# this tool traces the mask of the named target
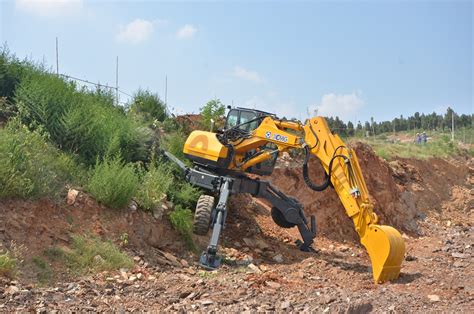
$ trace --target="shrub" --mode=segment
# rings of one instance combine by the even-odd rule
[[[18,120],[11,120],[7,125],[5,129],[0,130],[0,198],[12,197],[25,198],[31,198],[47,196],[54,197],[58,196],[64,187],[66,183],[75,181],[74,176],[80,176],[81,170],[67,155],[61,152],[46,141],[44,137],[37,132],[32,132],[20,124]]]
[[[93,196],[100,202],[112,208],[122,208],[127,205],[136,193],[138,186],[138,177],[132,164],[126,164],[117,156],[113,158],[106,157],[102,162],[97,162],[88,185],[88,189]]]
[[[140,89],[134,94],[132,102],[130,106],[130,113],[132,114],[141,116],[144,121],[151,123],[156,120],[159,121],[164,121],[168,116],[167,112],[166,105],[159,97],[158,95],[147,90]]]
[[[136,197],[137,201],[141,207],[148,210],[152,210],[154,206],[158,205],[159,201],[163,199],[167,194],[169,189],[173,182],[173,175],[170,168],[167,164],[163,163],[156,164],[154,162],[147,173],[146,171]]]
[[[170,199],[176,204],[181,206],[185,208],[194,208],[201,193],[199,188],[195,187],[187,182],[177,183],[175,189],[170,190]]]
[[[183,151],[183,149],[186,139],[185,135],[180,131],[176,131],[165,135],[162,140],[161,144],[163,148],[171,153],[178,158],[182,160],[186,159],[185,158]]]
[[[102,158],[113,149],[115,153],[120,151],[125,161],[147,160],[147,143],[150,139],[150,131],[146,128],[142,127],[139,122],[126,116],[123,108],[114,106],[114,98],[110,91],[99,90],[91,91],[84,88],[80,89],[73,83],[46,72],[34,72],[26,76],[17,87],[15,99],[21,120],[32,129],[39,129],[47,133],[53,142],[61,148],[77,154],[89,165],[93,165],[97,157]]]
[[[17,269],[17,260],[13,257],[11,253],[7,251],[6,252],[0,251],[0,276],[8,277],[11,278],[15,276]]]
[[[169,213],[169,218],[172,225],[174,229],[178,231],[184,238],[187,244],[191,246],[194,246],[192,238],[193,220],[193,215],[190,209],[185,209],[181,206],[177,205],[173,211]]]

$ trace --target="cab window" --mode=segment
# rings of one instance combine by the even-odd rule
[[[241,111],[240,118],[240,123],[238,124],[241,124],[240,129],[244,130],[248,132],[252,131],[258,127],[258,120],[255,120],[257,118],[255,112],[247,111]],[[247,123],[245,123],[252,120],[254,120],[254,121]]]
[[[226,123],[226,129],[229,129],[237,125],[238,123],[239,115],[239,111],[237,110],[230,110],[228,114],[228,115]]]

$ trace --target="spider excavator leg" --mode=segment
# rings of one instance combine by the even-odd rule
[[[219,198],[218,203],[215,209],[215,218],[213,222],[213,226],[212,233],[209,244],[206,251],[201,254],[200,261],[200,265],[207,269],[215,269],[219,267],[221,262],[221,257],[217,255],[218,243],[220,236],[227,214],[227,202],[230,195],[232,180],[224,177],[220,190]]]

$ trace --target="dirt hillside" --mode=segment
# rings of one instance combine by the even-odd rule
[[[371,148],[358,143],[355,148],[370,192],[382,223],[393,225],[402,231],[407,245],[407,253],[400,278],[391,283],[376,285],[372,281],[367,253],[360,246],[352,225],[333,190],[316,193],[306,187],[301,177],[301,163],[291,159],[283,160],[269,180],[289,195],[296,197],[303,203],[306,212],[317,216],[318,237],[315,242],[318,253],[301,253],[293,243],[298,237],[297,229],[279,229],[270,218],[268,205],[247,195],[232,196],[228,219],[221,243],[221,252],[225,257],[225,264],[216,272],[205,272],[197,266],[198,255],[207,244],[208,236],[195,237],[198,248],[195,252],[187,250],[182,239],[171,227],[167,219],[137,210],[112,211],[98,204],[84,193],[80,193],[73,205],[45,200],[27,202],[19,201],[1,201],[0,206],[0,243],[7,248],[13,243],[27,247],[20,275],[14,279],[0,279],[0,311],[32,311],[69,310],[106,311],[115,310],[202,311],[294,311],[351,313],[380,312],[468,312],[474,307],[474,268],[472,264],[474,232],[473,220],[474,196],[474,161],[467,158],[418,160],[412,159],[398,159],[388,162],[376,157]],[[93,234],[120,245],[121,235],[128,234],[129,243],[122,248],[134,259],[134,268],[75,277],[70,275],[60,265],[50,264],[56,274],[49,284],[38,284],[38,273],[31,260],[53,246],[69,246],[72,233]],[[321,170],[314,160],[311,165],[311,178],[322,178]]]

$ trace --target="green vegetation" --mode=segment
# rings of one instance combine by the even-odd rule
[[[44,259],[42,257],[34,256],[32,259],[32,263],[35,265],[36,269],[37,281],[38,279],[39,283],[44,284],[49,283],[52,279],[54,274],[48,262]]]
[[[156,120],[157,121],[164,121],[168,116],[167,112],[166,105],[158,96],[158,95],[146,90],[139,89],[134,95],[132,102],[130,106],[130,113],[138,116],[146,122],[148,123],[152,123]]]
[[[387,160],[390,160],[396,157],[425,159],[433,157],[440,157],[442,158],[451,156],[461,154],[461,150],[456,144],[451,141],[449,136],[445,134],[432,134],[433,137],[426,143],[422,144],[418,144],[411,142],[394,142],[389,140],[385,134],[375,138],[363,139],[363,141],[371,145],[377,155]],[[472,149],[470,153],[472,156]]]
[[[175,188],[169,191],[169,196],[172,201],[176,204],[181,206],[185,208],[194,208],[201,193],[199,189],[188,183],[184,182],[185,183],[176,183]]]
[[[9,251],[3,252],[5,251],[0,251],[0,276],[2,276],[12,278],[15,276],[17,269],[17,260]]]
[[[171,153],[178,158],[184,161],[185,157],[183,152],[183,148],[186,140],[186,136],[179,130],[178,130],[176,131],[175,131],[165,135],[162,140],[162,144],[163,148]]]
[[[217,100],[211,100],[199,110],[202,117],[202,125],[205,130],[210,130],[212,125],[211,119],[215,124],[214,129],[222,125],[219,125],[223,119],[222,118],[225,112],[225,107],[220,100],[216,99]]]
[[[192,239],[193,221],[193,213],[188,209],[183,208],[179,205],[176,205],[174,210],[169,214],[170,221],[175,230],[177,230],[183,237],[188,245],[192,248],[194,248],[194,244]]]
[[[173,175],[171,169],[168,164],[162,163],[153,163],[149,170],[145,173],[141,184],[138,190],[136,198],[141,207],[147,210],[151,210],[161,202],[167,195],[169,189],[173,183]]]
[[[117,156],[113,158],[106,157],[102,162],[98,161],[93,171],[90,181],[88,185],[88,189],[93,196],[99,201],[112,208],[122,208],[128,204],[136,193],[138,189],[139,179],[138,175],[135,170],[135,167],[131,164],[126,164]]]
[[[74,274],[79,275],[103,271],[110,271],[117,270],[121,268],[131,268],[133,265],[133,260],[110,241],[103,241],[98,238],[90,236],[72,235],[72,248],[53,248],[44,253],[51,259],[58,261],[64,261],[69,269]]]
[[[10,120],[6,127],[0,130],[0,198],[33,198],[47,196],[54,197],[59,195],[63,190],[66,183],[74,181],[74,178],[82,176],[80,167],[76,166],[71,158],[67,155],[48,143],[46,138],[37,132],[30,131],[17,120]]]

